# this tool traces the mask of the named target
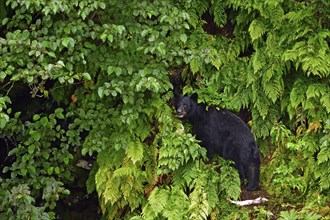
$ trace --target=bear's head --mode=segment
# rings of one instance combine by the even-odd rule
[[[181,119],[187,118],[188,119],[193,116],[193,113],[197,105],[196,101],[192,98],[187,96],[183,96],[185,97],[181,97],[179,102],[177,106],[177,116]]]

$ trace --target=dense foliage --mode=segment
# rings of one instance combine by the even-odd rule
[[[52,1],[32,0],[18,1],[1,1],[0,10],[1,27],[0,32],[0,150],[6,156],[1,156],[0,219],[54,219],[56,202],[70,193],[69,188],[79,178],[75,163],[81,158],[95,158],[87,183],[87,193],[97,192],[103,216],[108,219],[224,219],[248,219],[247,213],[229,204],[227,198],[239,199],[240,191],[239,177],[227,161],[217,158],[215,163],[206,163],[206,150],[200,147],[186,124],[175,118],[172,102],[173,92],[179,85],[187,95],[197,92],[201,102],[237,111],[248,108],[252,116],[251,126],[260,146],[263,160],[262,186],[277,202],[295,204],[303,209],[282,212],[280,218],[302,219],[306,212],[317,211],[318,215],[308,213],[309,219],[317,219],[329,213],[330,183],[330,78],[329,27],[330,3],[324,0],[295,1],[291,0],[246,1],[230,0],[223,1],[203,0],[173,1],[114,1],[64,0]],[[259,215],[269,212],[259,209]]]

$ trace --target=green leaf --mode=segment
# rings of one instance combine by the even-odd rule
[[[69,46],[73,48],[75,44],[75,43],[74,39],[70,37],[65,37],[67,38],[62,38],[61,42],[64,47],[69,48]]]
[[[252,21],[249,28],[249,32],[252,40],[253,41],[257,39],[262,36],[265,32],[266,31],[266,27],[265,27],[263,22],[257,19],[256,19]]]
[[[66,34],[70,34],[71,30],[71,28],[69,27],[64,27],[64,31]]]
[[[143,154],[144,148],[143,143],[139,142],[135,142],[135,143],[132,142],[128,147],[126,150],[126,153],[129,159],[130,158],[133,162],[134,164],[139,161],[143,158]]]
[[[107,40],[112,43],[114,38],[112,34],[108,34],[110,35],[107,35]]]
[[[107,71],[108,75],[111,75],[114,71],[115,73],[116,67],[112,66],[108,66]]]
[[[7,74],[5,72],[1,71],[0,72],[0,81],[4,80],[6,78]]]
[[[2,25],[4,26],[8,23],[9,19],[10,18],[5,18],[3,19],[2,20]]]
[[[69,163],[69,158],[68,157],[64,157],[63,160],[64,163],[67,164]]]
[[[63,41],[61,42],[63,46],[68,47],[70,41],[69,38],[65,38],[61,40]]]
[[[84,157],[88,152],[89,151],[88,148],[82,148],[81,153]]]
[[[0,128],[3,129],[5,127],[9,120],[9,116],[6,114],[4,114],[0,112]]]
[[[47,126],[49,122],[49,121],[47,117],[42,117],[40,121],[43,126],[46,127],[47,127]]]
[[[24,168],[20,170],[20,172],[22,176],[26,176],[27,172],[27,169],[24,169]]]
[[[54,52],[50,51],[48,51],[47,54],[51,57],[56,58],[56,54]]]
[[[103,98],[104,92],[104,88],[103,87],[99,87],[98,90],[98,96],[101,98]]]
[[[27,78],[27,81],[30,83],[32,83],[34,79],[35,78],[31,75],[30,74]]]
[[[330,93],[328,92],[325,94],[324,94],[320,100],[321,103],[324,108],[325,106],[325,108],[328,114],[329,112],[330,114]]]
[[[42,151],[41,153],[43,157],[43,158],[48,159],[49,159],[49,155],[50,156],[48,151]]]
[[[61,108],[57,108],[55,111],[55,116],[59,119],[65,119],[65,117],[63,113],[64,110]]]
[[[99,6],[101,9],[105,9],[106,8],[106,4],[103,2],[99,2]]]
[[[197,73],[198,72],[200,68],[200,64],[199,61],[200,63],[199,59],[193,59],[192,61],[191,59],[190,66],[191,70],[193,73]]]
[[[100,35],[100,38],[104,43],[108,35],[107,33],[103,33]]]
[[[35,145],[30,145],[28,148],[28,150],[29,154],[33,154],[35,151]]]
[[[15,119],[18,119],[20,117],[21,113],[22,112],[16,112],[14,116]]]
[[[116,76],[120,76],[122,72],[122,68],[118,67],[116,67],[115,70]]]
[[[27,40],[29,38],[30,34],[30,32],[28,31],[24,31],[22,34],[22,40]]]
[[[74,78],[69,78],[68,81],[68,83],[73,84],[74,82]]]
[[[184,43],[188,42],[187,41],[187,35],[185,34],[181,34],[180,36],[180,40]]]
[[[41,138],[41,133],[37,131],[33,132],[31,135],[33,138],[35,142],[38,142]]]
[[[31,175],[35,175],[36,173],[36,167],[35,166],[31,164],[31,166],[30,164],[27,168],[28,171]]]
[[[40,115],[39,114],[35,114],[33,117],[33,121],[38,121],[40,119]]]
[[[24,154],[22,158],[22,162],[26,162],[30,160],[30,155],[28,154]]]
[[[45,41],[41,41],[43,42],[41,43],[44,48],[45,46],[45,48],[49,46],[49,41],[43,40]]]
[[[160,187],[155,187],[153,191],[151,193],[148,199],[153,211],[157,213],[161,213],[165,208],[166,207],[169,200],[169,194],[170,192],[168,190],[159,188]]]
[[[67,189],[63,190],[62,194],[63,193],[65,195],[70,195],[70,190]]]
[[[58,60],[57,63],[58,64],[63,67],[65,67],[65,65],[63,61],[62,60]]]

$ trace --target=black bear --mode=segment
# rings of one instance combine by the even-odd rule
[[[198,104],[196,99],[185,96],[180,98],[177,107],[177,114],[179,118],[189,120],[192,125],[193,131],[197,139],[201,141],[200,145],[207,149],[207,156],[210,158],[215,155],[219,155],[225,159],[231,160],[235,162],[235,168],[239,171],[239,175],[242,183],[246,177],[248,181],[247,190],[252,191],[256,189],[259,183],[260,163],[259,149],[253,136],[249,128],[240,118],[230,111],[224,109],[218,110],[212,107],[210,107],[207,111],[204,105]]]

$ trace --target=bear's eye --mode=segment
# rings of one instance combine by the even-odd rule
[[[188,106],[189,105],[185,104],[182,106],[186,109]]]

